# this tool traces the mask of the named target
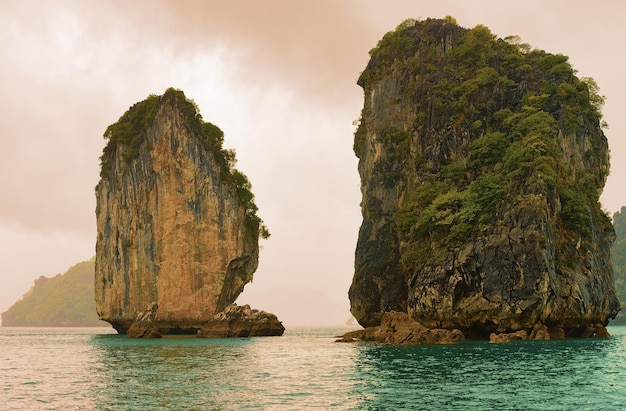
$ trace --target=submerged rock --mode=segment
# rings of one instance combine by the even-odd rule
[[[223,311],[217,314],[198,331],[197,336],[204,338],[256,337],[257,336],[279,336],[283,335],[285,328],[275,315],[261,310],[253,309],[248,305],[239,306],[235,304],[231,304]]]
[[[101,319],[110,323],[119,333],[126,333],[138,314],[154,301],[159,308],[153,317],[153,324],[160,333],[196,333],[201,326],[234,301],[252,279],[258,264],[258,236],[268,234],[256,212],[250,185],[246,177],[234,168],[234,152],[222,148],[223,134],[217,126],[203,121],[194,103],[186,98],[182,91],[169,89],[161,96],[152,96],[133,106],[114,124],[107,129],[104,137],[109,140],[101,158],[101,178],[96,188],[97,236],[95,270],[95,297],[97,310]]]
[[[532,49],[513,38],[499,39],[482,25],[469,30],[457,26],[452,18],[405,22],[379,42],[357,83],[364,89],[365,100],[354,143],[361,183],[363,219],[356,248],[355,273],[349,293],[352,314],[363,327],[378,326],[388,311],[404,312],[427,328],[459,329],[469,338],[488,339],[490,334],[530,332],[540,322],[568,337],[585,336],[605,325],[620,309],[613,282],[611,253],[614,231],[598,200],[609,172],[609,147],[601,126],[601,97],[593,80],[577,78],[566,57]]]

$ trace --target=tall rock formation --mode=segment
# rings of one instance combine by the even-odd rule
[[[99,316],[123,334],[140,313],[156,304],[155,327],[162,333],[193,333],[216,314],[233,302],[252,278],[258,263],[258,236],[269,235],[257,215],[249,183],[245,176],[233,168],[234,152],[222,149],[223,133],[216,126],[203,121],[194,103],[186,99],[182,91],[168,89],[163,96],[151,96],[131,108],[104,133],[108,143],[101,158],[101,179],[96,188],[97,236],[95,270],[95,298]]]
[[[408,20],[386,35],[370,53],[371,59],[357,82],[364,90],[365,101],[354,144],[361,181],[363,220],[356,249],[354,278],[349,293],[352,313],[362,326],[378,326],[384,312],[402,311],[429,328],[460,329],[468,338],[488,338],[489,334],[525,330],[530,335],[534,328],[545,326],[553,335],[580,336],[600,331],[619,310],[612,277],[611,250],[614,234],[610,220],[597,202],[609,171],[609,153],[599,111],[603,101],[593,80],[576,78],[566,56],[531,49],[514,37],[499,40],[483,25],[469,30],[457,26],[453,18]]]

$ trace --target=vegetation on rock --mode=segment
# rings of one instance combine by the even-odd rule
[[[588,164],[575,179],[568,179],[569,160],[558,143],[561,133],[581,133],[600,124],[603,99],[596,83],[590,78],[578,79],[566,56],[534,50],[514,37],[499,39],[481,24],[467,31],[453,24],[454,18],[438,20],[438,32],[449,31],[453,38],[458,37],[456,44],[442,44],[433,33],[432,26],[409,18],[387,34],[370,53],[371,59],[358,84],[366,88],[395,70],[408,74],[412,81],[399,85],[401,98],[394,103],[415,105],[418,113],[410,131],[389,128],[386,133],[396,148],[397,161],[406,163],[411,134],[438,133],[442,145],[454,144],[454,136],[463,135],[470,143],[466,147],[443,148],[447,153],[437,162],[419,162],[420,182],[395,216],[403,245],[402,258],[407,266],[423,263],[432,257],[433,242],[441,254],[461,244],[487,226],[497,222],[496,209],[525,195],[548,192],[552,196],[549,201],[560,210],[559,217],[564,230],[583,233],[589,239],[594,221],[609,227],[610,219],[601,209],[597,199],[608,174],[608,166],[596,154],[603,152],[592,145],[587,150],[584,161]],[[359,151],[368,123],[361,121],[355,135],[355,150]],[[387,183],[393,185],[403,174],[386,174]]]
[[[380,40],[357,83],[364,89],[365,101],[355,135],[354,150],[360,162],[363,220],[356,249],[355,274],[349,294],[353,316],[364,326],[377,326],[386,311],[405,311],[429,327],[457,328],[487,338],[489,332],[531,331],[539,322],[546,322],[551,335],[592,335],[618,312],[610,265],[613,230],[610,219],[598,201],[609,172],[609,151],[600,109],[604,101],[594,80],[577,77],[566,56],[533,49],[515,36],[499,39],[482,24],[470,29],[459,27],[451,16],[444,19],[407,20]]]
[[[2,326],[106,326],[109,325],[99,320],[95,307],[93,282],[94,274],[94,259],[76,264],[63,274],[59,274],[50,278],[42,276],[35,280],[34,285],[23,297],[2,314]]]
[[[259,217],[249,181],[246,176],[235,168],[235,152],[223,148],[224,135],[218,127],[203,120],[194,102],[186,98],[182,91],[170,88],[161,96],[152,96],[133,106],[104,133],[108,143],[103,152],[101,178],[96,187],[96,221],[97,231],[95,273],[95,299],[98,315],[121,333],[138,331],[137,335],[143,335],[144,326],[137,316],[147,309],[158,306],[151,321],[158,333],[193,333],[212,316],[236,300],[258,267],[259,237],[267,238],[269,233]]]
[[[613,261],[616,293],[621,303],[622,310],[616,318],[615,323],[626,324],[626,313],[624,313],[626,306],[626,207],[622,207],[620,211],[616,212],[613,217],[613,221],[616,237],[614,244]]]
[[[212,123],[204,121],[195,102],[187,98],[181,90],[168,88],[163,96],[151,95],[144,100],[131,106],[120,118],[117,122],[108,126],[104,134],[107,143],[100,158],[101,164],[101,177],[110,172],[114,155],[118,149],[125,162],[130,162],[139,155],[138,147],[145,142],[146,134],[150,128],[160,107],[166,103],[174,103],[185,116],[189,126],[207,152],[211,153],[220,167],[222,178],[236,185],[241,204],[245,207],[247,225],[253,230],[258,231],[261,238],[266,239],[270,237],[270,232],[258,215],[258,208],[255,203],[251,185],[246,175],[235,168],[236,160],[235,150],[223,149],[224,135],[221,129]]]

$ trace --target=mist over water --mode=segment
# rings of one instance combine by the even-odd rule
[[[486,342],[468,342],[455,345],[410,347],[377,345],[368,343],[334,344],[334,336],[346,332],[348,328],[292,328],[282,337],[211,340],[180,336],[154,340],[133,340],[101,329],[0,328],[0,389],[3,409],[64,410],[73,409],[122,410],[291,409],[418,409],[581,410],[626,408],[626,327],[609,327],[612,338],[514,342],[506,344],[490,344]]]

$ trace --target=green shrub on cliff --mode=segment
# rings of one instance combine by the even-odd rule
[[[385,154],[390,164],[415,164],[418,175],[410,175],[400,166],[391,180],[387,169],[379,176],[383,185],[391,187],[409,179],[411,188],[393,217],[398,229],[402,260],[406,266],[415,266],[437,258],[438,253],[448,253],[487,226],[496,224],[499,217],[498,210],[529,195],[547,196],[550,206],[560,211],[558,215],[562,229],[591,239],[593,226],[606,227],[608,222],[597,200],[608,171],[608,158],[600,157],[604,147],[591,147],[584,156],[584,167],[577,168],[575,180],[571,178],[571,159],[566,157],[561,142],[563,134],[601,133],[601,107],[604,101],[595,82],[589,78],[578,79],[566,56],[532,49],[515,37],[500,40],[482,24],[468,31],[446,20],[406,21],[385,36],[370,53],[371,60],[357,82],[367,90],[390,73],[407,80],[399,84],[398,106],[414,107],[413,124],[404,124],[403,139],[385,139]],[[435,142],[439,155],[422,162],[423,152],[435,148],[418,146],[412,150],[405,147],[407,141],[419,141],[426,137]],[[363,151],[367,131],[362,120],[356,132],[354,149],[358,156]],[[390,119],[388,124],[381,124],[377,135],[398,136],[396,120]],[[589,138],[590,144],[598,144],[602,138]]]
[[[140,144],[144,141],[146,132],[152,124],[158,108],[159,97],[155,95],[151,95],[143,101],[135,104],[128,109],[120,118],[117,122],[108,126],[104,134],[104,138],[108,141],[101,157],[101,177],[111,169],[112,165],[111,161],[117,147],[120,146],[124,147],[122,154],[123,159],[128,163],[137,157]]]
[[[620,211],[616,212],[613,217],[613,222],[616,236],[615,238],[613,254],[613,262],[615,285],[617,295],[621,303],[622,310],[616,319],[620,324],[626,324],[626,207],[622,207]]]
[[[270,237],[269,231],[257,213],[258,208],[255,204],[250,182],[244,174],[234,168],[236,161],[235,151],[223,148],[224,135],[221,129],[212,123],[204,121],[195,102],[187,98],[181,89],[168,88],[163,96],[151,95],[144,100],[131,106],[128,111],[123,114],[117,122],[108,126],[103,136],[107,143],[100,158],[101,164],[101,178],[111,171],[116,150],[120,150],[120,155],[128,164],[139,156],[139,146],[145,142],[147,133],[151,126],[160,107],[167,102],[176,106],[185,117],[188,125],[207,152],[211,153],[220,168],[221,177],[225,180],[231,182],[236,186],[240,203],[244,206],[246,214],[246,223],[250,230],[257,232],[261,238],[266,239]]]

